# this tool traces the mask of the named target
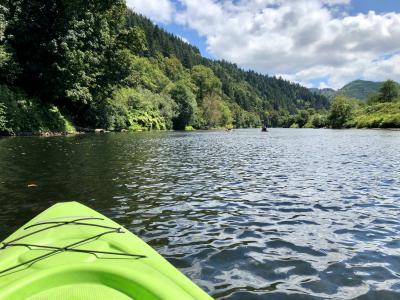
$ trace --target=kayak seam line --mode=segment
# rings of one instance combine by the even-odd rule
[[[95,240],[107,234],[116,233],[123,233],[121,226],[111,231],[104,232],[88,238],[82,240],[71,244],[61,248],[58,248],[51,252],[17,265],[0,271],[0,276],[4,275],[3,274],[16,269],[23,266],[28,265],[27,269],[28,268],[38,261],[46,258],[53,255],[68,251],[75,252],[83,252],[87,253],[92,254],[98,258],[97,253],[101,254],[120,255],[123,253],[119,254],[111,252],[107,253],[106,251],[95,251],[80,249],[76,249],[72,247],[77,247],[81,244],[91,241]],[[13,244],[12,242],[8,243],[3,242],[4,248],[1,248],[0,250],[5,248],[14,246],[18,246],[18,244]],[[125,256],[133,256],[138,258],[146,258],[146,256],[126,253]],[[27,244],[25,245],[20,245],[31,249]],[[49,248],[57,248],[55,247],[49,246]]]
[[[38,222],[34,224],[28,226],[23,229],[26,230],[33,227],[42,225],[51,224],[66,224],[73,223],[86,220],[104,220],[103,218],[91,217],[83,217],[85,218],[81,218],[69,221],[46,221]]]
[[[114,227],[106,226],[98,224],[86,223],[80,222],[78,221],[84,220],[81,218],[79,219],[70,221],[62,222],[52,222],[46,223],[49,224],[54,224],[54,225],[46,227],[19,237],[9,242],[4,243],[6,244],[9,243],[13,243],[17,241],[19,241],[25,238],[40,232],[50,229],[60,227],[66,225],[81,225],[97,227],[108,229],[117,229]],[[34,224],[25,228],[24,229],[24,230],[32,227],[37,225],[47,224],[45,223],[40,223],[42,224]],[[89,218],[84,218],[85,220]]]

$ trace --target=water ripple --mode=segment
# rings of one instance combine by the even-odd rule
[[[217,299],[400,299],[400,171],[400,132],[357,130],[342,131],[324,130],[292,130],[276,129],[267,134],[262,134],[257,130],[239,130],[229,134],[224,132],[114,134],[100,136],[18,139],[0,139],[0,199],[2,206],[0,221],[5,225],[0,230],[2,237],[41,210],[58,201],[77,200],[85,203],[115,219],[141,237]],[[28,181],[36,181],[39,187],[35,190],[25,189]]]

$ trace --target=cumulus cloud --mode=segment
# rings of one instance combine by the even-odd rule
[[[359,78],[371,80],[383,80],[390,78],[400,81],[400,67],[399,63],[400,47],[400,13],[378,14],[372,11],[366,14],[350,15],[346,14],[346,6],[351,4],[351,0],[201,0],[178,0],[180,9],[174,13],[174,21],[195,30],[205,38],[209,52],[216,57],[234,62],[245,68],[250,68],[263,73],[277,74],[289,79],[309,85],[318,81],[320,86],[341,87],[349,81]]]
[[[174,11],[174,5],[168,0],[127,0],[127,5],[132,8],[136,11],[148,17],[157,22],[166,23],[171,22]]]

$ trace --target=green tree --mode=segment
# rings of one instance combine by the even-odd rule
[[[205,66],[197,65],[192,68],[191,72],[191,76],[193,81],[198,88],[197,98],[200,103],[206,95],[215,94],[220,94],[222,86],[221,82],[215,75],[213,71],[209,68]]]
[[[6,106],[2,103],[0,103],[0,134],[3,133],[8,132],[7,124],[6,111]]]
[[[185,73],[185,70],[181,62],[174,56],[170,56],[172,57],[165,57],[163,61],[163,65],[164,73],[171,79],[169,80],[177,81],[183,78]]]
[[[399,96],[399,88],[396,82],[392,80],[388,80],[386,81],[385,81],[380,89],[378,97],[378,101],[381,102],[391,102]]]
[[[310,122],[313,128],[320,128],[327,127],[329,124],[328,117],[327,113],[316,113],[316,114],[312,116]]]
[[[221,126],[230,127],[232,127],[233,123],[233,116],[228,104],[226,102],[222,101],[220,102],[221,120]]]
[[[15,57],[21,68],[22,72],[18,79],[19,85],[32,94],[38,95],[44,100],[57,103],[69,107],[75,111],[88,104],[97,98],[104,98],[116,83],[111,81],[115,77],[109,76],[110,70],[118,70],[119,66],[114,59],[118,44],[118,34],[124,26],[126,8],[124,0],[111,1],[107,0],[96,1],[76,0],[72,1],[68,0],[16,0],[11,2],[10,11],[10,20],[7,32],[8,42],[14,50]]]
[[[333,101],[331,105],[331,109],[330,110],[328,119],[332,128],[341,128],[345,126],[348,121],[350,121],[354,111],[356,107],[356,103],[355,100],[348,98],[343,95],[338,95]]]
[[[222,117],[221,107],[220,102],[220,98],[217,94],[211,93],[212,94],[207,94],[203,100],[201,107],[202,107],[204,120],[206,123],[206,127],[207,129],[220,127],[219,126],[221,125]]]
[[[299,128],[303,128],[307,123],[310,116],[310,115],[309,111],[305,110],[299,110],[295,117],[295,122],[298,126]]]
[[[0,71],[3,71],[3,69],[10,57],[9,56],[4,45],[4,32],[7,24],[6,21],[5,15],[7,10],[5,7],[0,4]]]
[[[11,50],[9,46],[7,45],[5,37],[5,31],[8,24],[6,16],[8,15],[8,8],[0,2],[0,83],[5,83],[12,84],[14,81],[19,71],[18,65],[16,63],[13,59]]]
[[[148,44],[146,36],[143,30],[136,26],[134,26],[129,28],[123,29],[120,31],[118,36],[119,48],[125,48],[132,52],[134,55],[145,56],[148,54]]]
[[[197,109],[197,105],[195,96],[192,91],[188,88],[187,83],[183,81],[178,81],[170,91],[170,94],[173,100],[177,103],[178,107],[178,115],[173,119],[174,127],[175,129],[182,130],[188,125],[191,124],[192,121]]]
[[[4,133],[10,134],[24,132],[37,132],[60,131],[70,132],[75,130],[74,129],[71,124],[60,112],[56,106],[44,104],[32,98],[29,98],[24,92],[17,88],[12,88],[6,85],[0,85],[0,119],[2,119],[0,127],[2,127],[0,130]]]
[[[170,96],[162,93],[158,94],[142,88],[135,89],[131,88],[121,88],[114,91],[112,95],[108,100],[108,104],[100,107],[98,112],[96,112],[95,117],[102,116],[98,121],[103,123],[105,128],[119,130],[129,128],[133,130],[163,130],[172,128],[172,121],[176,116],[177,110],[177,106]]]
[[[148,58],[131,55],[131,61],[127,64],[131,70],[130,71],[130,75],[126,78],[126,82],[128,86],[135,87],[142,87],[146,89],[150,90],[155,93],[161,93],[171,82],[158,66],[157,61],[152,58],[150,59]]]

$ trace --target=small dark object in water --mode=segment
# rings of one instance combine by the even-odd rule
[[[266,126],[265,125],[262,129],[262,132],[268,132],[268,130]]]

